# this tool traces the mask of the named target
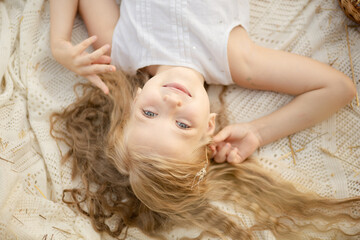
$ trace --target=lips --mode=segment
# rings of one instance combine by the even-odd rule
[[[189,91],[182,85],[178,83],[171,83],[163,85],[163,87],[167,87],[176,89],[184,93],[190,97],[192,97]]]

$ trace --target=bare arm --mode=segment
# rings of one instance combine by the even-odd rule
[[[50,0],[50,10],[51,18],[50,22],[51,26],[50,34],[51,38],[51,48],[53,56],[57,61],[70,70],[80,75],[85,77],[94,84],[100,88],[106,93],[108,92],[108,88],[97,75],[99,73],[111,72],[116,70],[114,66],[108,65],[111,61],[110,57],[105,54],[109,54],[110,47],[109,43],[103,45],[91,53],[87,53],[85,50],[97,41],[98,37],[94,36],[90,37],[77,45],[73,46],[71,42],[71,35],[75,17],[79,7],[79,0]],[[104,16],[92,16],[93,18],[97,17],[101,19]],[[97,1],[102,3],[105,1]]]
[[[50,21],[51,27],[50,31],[51,41],[51,50],[55,49],[57,44],[61,41],[70,41],[75,17],[78,9],[78,0],[60,0],[62,1],[54,0],[50,0],[50,13],[51,17]]]
[[[112,45],[112,38],[113,32],[119,18],[120,13],[120,9],[115,0],[79,0],[79,12],[87,28],[89,36],[93,36],[94,35],[98,36],[98,40],[93,44],[94,48],[97,49],[107,44]],[[106,53],[110,56],[110,50]]]
[[[352,100],[355,94],[355,87],[349,78],[344,74],[334,69],[327,65],[309,58],[285,52],[265,48],[258,46],[251,42],[246,33],[242,28],[234,32],[233,38],[229,40],[228,50],[229,54],[229,61],[231,73],[234,80],[240,86],[253,89],[266,90],[285,93],[296,96],[291,102],[274,112],[268,115],[246,124],[240,124],[236,126],[230,126],[226,129],[215,136],[215,140],[228,142],[235,146],[240,146],[240,139],[249,138],[247,142],[247,150],[236,150],[242,161],[252,153],[256,148],[267,144],[281,138],[309,127],[327,118]],[[231,150],[230,148],[226,151],[222,151],[217,161],[223,161]],[[241,132],[242,136],[236,135],[236,131],[243,127],[250,128],[249,132]],[[249,140],[254,144],[249,147]],[[237,47],[239,44],[243,48]]]

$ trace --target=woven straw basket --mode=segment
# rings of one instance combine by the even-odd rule
[[[338,0],[341,7],[347,16],[351,19],[359,24],[360,24],[360,0]]]

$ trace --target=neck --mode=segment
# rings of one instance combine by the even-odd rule
[[[166,71],[170,71],[174,73],[190,74],[196,78],[193,78],[199,80],[203,85],[204,83],[204,78],[202,74],[194,69],[186,67],[179,66],[159,65],[152,65],[145,68],[145,70],[153,77],[161,73]]]

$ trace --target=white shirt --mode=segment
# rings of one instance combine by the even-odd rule
[[[230,72],[227,55],[227,45],[229,34],[235,26],[241,25],[248,31],[249,19],[249,5],[248,0],[122,0],[120,8],[120,17],[114,30],[112,42],[112,64],[129,74],[135,74],[138,69],[152,65],[165,65],[190,67],[203,74],[206,82],[210,84],[222,84],[227,85],[233,83]]]

